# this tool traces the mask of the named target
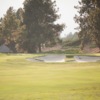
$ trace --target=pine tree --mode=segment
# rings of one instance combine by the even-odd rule
[[[41,45],[46,43],[50,43],[51,41],[55,41],[55,40],[63,29],[64,25],[56,24],[55,25],[55,21],[59,18],[59,14],[58,16],[56,7],[55,2],[54,0],[54,2],[51,0],[25,0],[24,5],[24,9],[25,13],[24,14],[24,24],[26,25],[27,33],[27,46],[28,52],[31,52],[39,50],[40,53],[41,51]]]
[[[14,52],[16,51],[15,48],[15,44],[14,40],[15,36],[14,38],[14,33],[16,30],[18,26],[16,18],[16,14],[13,8],[14,7],[10,7],[7,11],[6,14],[2,20],[1,24],[2,28],[2,38],[4,39],[4,43],[10,47]]]

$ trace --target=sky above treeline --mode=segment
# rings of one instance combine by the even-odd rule
[[[76,13],[77,15],[77,10],[73,7],[79,4],[78,3],[79,0],[56,0],[57,8],[58,6],[59,10],[58,14],[61,14],[61,18],[56,22],[59,23],[64,23],[66,26],[64,30],[65,31],[63,31],[61,36],[63,37],[70,33],[70,32],[74,33],[78,30],[73,29],[77,27],[77,23],[75,23],[74,19],[73,19],[75,15]],[[6,14],[7,9],[12,6],[15,10],[16,10],[21,7],[23,7],[23,4],[24,0],[0,0],[0,9],[1,7],[0,12],[0,17],[1,17],[5,16],[3,15]]]

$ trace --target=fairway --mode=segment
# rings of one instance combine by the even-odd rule
[[[0,100],[100,100],[100,62],[94,63],[79,63],[75,62],[55,63],[51,63],[35,62],[31,62],[26,60],[26,58],[35,57],[35,56],[39,56],[41,55],[29,54],[0,54]]]

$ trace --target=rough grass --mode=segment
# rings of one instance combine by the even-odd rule
[[[60,63],[40,63],[30,62],[25,59],[31,57],[35,56],[39,56],[41,55],[23,54],[0,54],[0,100],[100,100],[100,64],[99,62],[95,63],[78,63],[72,62]]]

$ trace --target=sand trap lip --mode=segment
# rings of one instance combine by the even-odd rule
[[[52,63],[61,62],[65,62],[65,60],[66,56],[64,55],[57,55],[53,54],[55,55],[48,55],[40,57],[33,58],[29,58],[26,60],[37,62],[44,62],[51,63],[54,62]]]
[[[78,62],[99,62],[100,60],[100,56],[96,57],[98,56],[74,56],[74,59]]]

